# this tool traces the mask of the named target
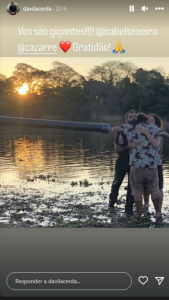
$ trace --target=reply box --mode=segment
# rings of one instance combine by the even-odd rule
[[[57,290],[61,291],[70,290],[76,291],[74,290],[109,290],[122,291],[126,290],[130,288],[132,284],[132,278],[128,273],[124,272],[14,272],[9,274],[6,280],[7,286],[12,290],[45,290]]]

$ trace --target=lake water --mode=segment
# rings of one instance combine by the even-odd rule
[[[92,211],[92,218],[95,214],[94,220],[107,223],[112,222],[112,217],[107,212],[108,198],[111,188],[114,172],[114,167],[117,156],[114,152],[114,147],[113,134],[106,134],[91,132],[87,132],[47,129],[36,129],[1,126],[0,130],[0,224],[3,226],[10,226],[17,227],[26,224],[30,227],[37,226],[44,227],[53,226],[67,222],[74,222],[79,220],[79,208],[83,212],[81,216],[81,222],[85,222],[88,220],[86,216]],[[167,217],[169,204],[168,196],[169,186],[169,150],[168,141],[165,140],[163,148],[164,190],[165,195],[163,208]],[[120,216],[124,216],[124,204],[126,191],[124,189],[127,183],[126,177],[120,189],[119,198],[123,201],[119,203],[119,211]],[[85,215],[83,208],[88,210]],[[154,211],[151,204],[150,211]]]

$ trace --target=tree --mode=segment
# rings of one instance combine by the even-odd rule
[[[133,73],[136,68],[134,64],[130,62],[125,62],[125,63],[118,61],[106,61],[108,62],[104,63],[100,66],[95,66],[89,73],[89,74],[88,78],[94,80],[100,81],[110,85],[115,86],[118,82],[127,77],[128,79],[129,77],[132,82],[133,78]]]
[[[66,86],[71,87],[83,87],[85,80],[85,78],[75,71],[70,67],[67,65],[56,61],[52,63],[53,67],[55,67],[46,74],[50,75],[50,79],[51,83],[55,88],[60,87]]]
[[[31,93],[40,94],[41,92],[42,86],[43,86],[48,76],[45,71],[39,70],[27,64],[23,63],[18,63],[15,68],[15,72],[14,70],[13,75],[10,79],[13,84],[14,90],[17,91],[17,89],[18,89],[23,86],[24,83],[26,83],[29,89],[28,93],[33,94]]]

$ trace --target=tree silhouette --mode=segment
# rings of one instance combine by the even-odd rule
[[[6,115],[27,117],[50,118],[68,120],[89,121],[93,118],[100,120],[107,116],[113,116],[122,115],[130,109],[134,109],[138,112],[151,113],[157,113],[163,118],[169,118],[169,77],[162,68],[154,69],[149,71],[142,68],[137,68],[132,62],[108,61],[103,64],[93,67],[89,72],[89,76],[86,78],[67,65],[54,60],[52,64],[52,69],[48,71],[40,70],[28,64],[22,63],[17,64],[12,76],[8,78],[0,73],[0,109],[2,115]],[[25,83],[28,85],[29,90],[26,95],[19,95],[17,89]]]

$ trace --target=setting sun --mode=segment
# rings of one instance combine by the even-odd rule
[[[19,87],[17,88],[18,94],[25,95],[29,89],[27,84],[25,82],[22,87]]]

